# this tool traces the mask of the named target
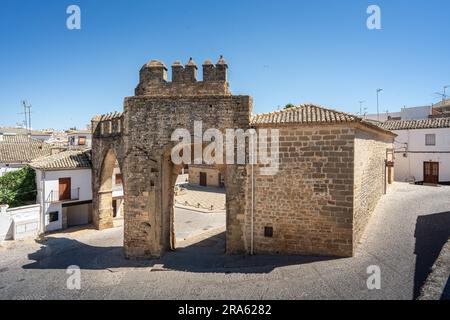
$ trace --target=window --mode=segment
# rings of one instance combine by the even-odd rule
[[[59,212],[57,211],[53,212],[50,212],[49,215],[49,222],[52,223],[50,222],[55,222],[59,220]]]
[[[124,184],[123,183],[122,174],[116,174],[115,177],[115,184],[118,185]]]
[[[267,237],[272,238],[273,236],[273,227],[266,226],[265,228],[264,226],[264,236]]]
[[[59,200],[62,201],[67,200],[71,200],[71,178],[60,178],[59,181]]]
[[[86,145],[86,136],[79,136],[78,139],[78,145]]]
[[[436,135],[434,134],[426,134],[425,137],[425,145],[428,146],[435,146],[436,144]]]

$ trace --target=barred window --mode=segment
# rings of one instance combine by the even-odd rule
[[[434,134],[426,134],[425,137],[425,145],[428,146],[435,146],[436,144],[436,135]]]

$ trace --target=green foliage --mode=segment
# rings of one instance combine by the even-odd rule
[[[288,109],[293,108],[296,106],[291,103],[288,103],[284,108],[284,109]]]
[[[0,204],[7,204],[11,207],[17,207],[25,205],[32,203],[35,203],[36,197],[36,191],[35,172],[32,168],[27,166],[19,170],[6,173],[4,176],[0,177]]]

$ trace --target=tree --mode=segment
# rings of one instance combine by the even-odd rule
[[[36,190],[35,171],[31,167],[27,166],[19,170],[9,172],[4,175],[0,178],[0,204],[6,204],[12,207],[17,207],[36,202]]]

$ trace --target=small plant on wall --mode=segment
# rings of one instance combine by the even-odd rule
[[[17,207],[30,204],[34,204],[36,200],[36,191],[35,172],[32,168],[27,166],[27,167],[15,171],[9,172],[0,177],[0,204],[6,204],[12,207]]]
[[[288,109],[295,108],[295,105],[291,103],[289,103],[285,105],[284,109]]]

